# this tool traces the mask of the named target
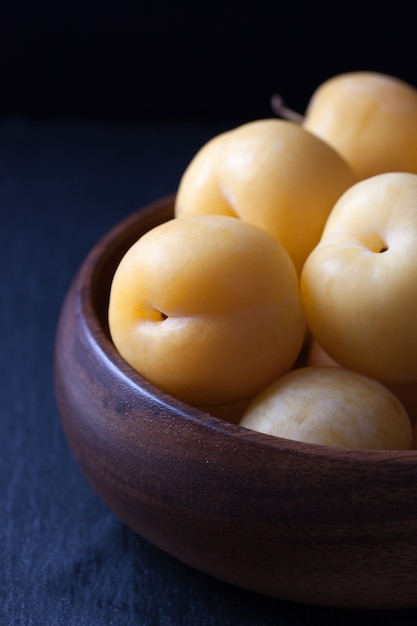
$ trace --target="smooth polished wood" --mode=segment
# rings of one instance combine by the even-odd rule
[[[173,200],[171,196],[146,207],[116,226],[91,251],[73,281],[63,305],[57,330],[55,356],[55,383],[57,403],[68,443],[91,485],[112,510],[133,530],[166,552],[201,571],[238,586],[291,601],[330,606],[360,608],[417,608],[417,453],[348,451],[292,442],[249,431],[192,408],[164,394],[131,369],[117,353],[110,340],[107,323],[108,298],[112,275],[123,253],[142,233],[173,216]]]

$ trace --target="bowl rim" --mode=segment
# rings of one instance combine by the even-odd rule
[[[417,461],[417,450],[380,450],[344,448],[304,442],[284,438],[252,430],[236,424],[229,422],[188,404],[168,394],[147,380],[125,361],[119,354],[99,317],[94,299],[94,292],[92,286],[104,265],[109,249],[117,249],[124,232],[147,216],[160,212],[175,203],[175,192],[161,197],[142,206],[118,221],[99,238],[87,254],[79,269],[76,279],[84,285],[79,295],[80,316],[89,341],[93,342],[110,368],[116,369],[119,375],[123,376],[125,382],[136,389],[138,393],[149,398],[154,402],[170,410],[174,410],[177,416],[189,422],[196,422],[199,426],[227,437],[237,437],[257,446],[262,446],[278,452],[285,451],[290,454],[305,455],[328,461],[342,459],[346,462],[366,464],[383,463],[387,460],[406,465]]]

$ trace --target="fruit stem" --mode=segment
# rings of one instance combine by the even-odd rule
[[[300,124],[304,123],[304,116],[286,106],[284,101],[282,97],[278,94],[274,94],[271,98],[271,107],[274,113],[278,116],[290,121]]]

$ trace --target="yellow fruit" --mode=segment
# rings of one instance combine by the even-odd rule
[[[250,429],[283,438],[310,443],[354,449],[412,449],[412,426],[406,411],[398,399],[385,387],[374,380],[352,371],[337,367],[304,367],[290,372],[273,383],[253,400],[243,415],[240,425]]]
[[[309,103],[303,124],[305,128],[327,142],[341,154],[351,166],[358,180],[391,171],[400,171],[417,173],[417,90],[412,86],[394,77],[374,72],[353,72],[336,76],[326,81],[317,89]]]
[[[118,266],[112,282],[109,307],[109,325],[114,344],[124,359],[146,378],[168,393],[192,405],[209,407],[239,403],[253,396],[277,376],[291,368],[299,353],[305,333],[305,322],[300,299],[298,278],[293,264],[286,250],[266,232],[242,220],[226,216],[209,215],[177,218],[150,230],[130,248]]]
[[[304,265],[300,283],[303,304],[309,329],[312,335],[331,358],[342,365],[387,383],[406,383],[417,380],[417,327],[416,323],[417,299],[417,174],[387,173],[364,180],[351,187],[337,202],[328,219],[320,242],[312,252]]]
[[[185,171],[180,182],[176,203],[176,216],[185,216],[207,214],[220,214],[238,217],[265,230],[285,246],[291,257],[299,274],[306,258],[318,241],[327,218],[335,202],[356,180],[349,166],[331,147],[298,125],[283,120],[271,119],[251,122],[215,137],[198,152]]]

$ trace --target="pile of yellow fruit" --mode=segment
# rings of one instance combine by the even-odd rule
[[[202,147],[185,170],[178,189],[173,219],[147,232],[128,251],[115,272],[109,301],[109,326],[115,346],[126,361],[153,384],[179,399],[248,428],[282,437],[319,444],[362,449],[413,449],[413,424],[417,423],[417,90],[396,78],[371,72],[355,72],[334,77],[318,88],[299,122],[274,118],[254,121],[218,135]]]

